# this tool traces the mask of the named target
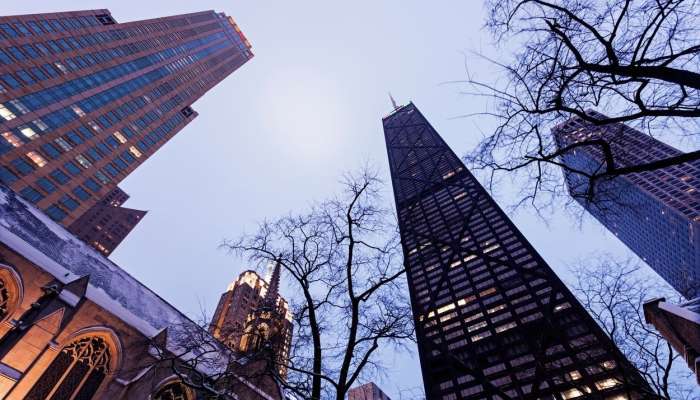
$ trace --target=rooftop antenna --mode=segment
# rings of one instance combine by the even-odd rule
[[[398,110],[399,108],[399,107],[390,92],[388,93],[394,110]]]

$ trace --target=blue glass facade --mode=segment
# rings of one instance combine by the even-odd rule
[[[565,170],[566,183],[573,198],[680,293],[689,298],[700,295],[700,163],[694,162],[653,171],[630,174],[598,182],[594,187],[594,198],[587,196],[590,181],[583,175]],[[617,165],[622,167],[643,164],[683,153],[643,133],[622,124],[595,126],[578,119],[573,119],[555,128],[554,135],[560,148],[585,140],[594,139],[603,139],[610,143]],[[568,152],[562,158],[562,162],[573,169],[590,173],[604,169],[602,153],[596,146],[584,146]]]

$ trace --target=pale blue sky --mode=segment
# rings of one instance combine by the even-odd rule
[[[222,240],[254,229],[256,222],[297,210],[336,191],[339,174],[369,161],[387,175],[388,170],[380,118],[390,110],[387,90],[401,103],[412,99],[459,155],[469,150],[480,136],[478,128],[488,129],[488,122],[453,118],[466,113],[484,110],[478,100],[459,95],[459,86],[443,83],[465,78],[465,52],[475,49],[490,51],[490,38],[482,29],[481,1],[334,1],[112,0],[28,0],[2,3],[2,15],[108,8],[119,22],[213,9],[233,16],[252,44],[256,57],[193,105],[201,115],[120,185],[133,197],[125,205],[151,211],[112,256],[114,261],[187,314],[197,319],[203,306],[211,314],[223,290],[247,265],[216,248]],[[561,274],[570,263],[600,250],[627,256],[627,249],[595,222],[587,221],[580,230],[569,217],[557,214],[548,227],[529,212],[520,212],[513,220],[554,269]],[[400,389],[422,385],[417,358],[387,356],[388,374],[377,383],[396,400]],[[472,64],[473,72],[487,77],[495,72]],[[506,197],[513,189],[506,186],[499,191]],[[505,198],[497,198],[503,207],[509,204]]]

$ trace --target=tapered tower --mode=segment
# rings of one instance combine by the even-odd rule
[[[621,399],[654,398],[646,383],[555,274],[413,104],[396,108],[383,123],[418,342],[418,347],[427,399]]]

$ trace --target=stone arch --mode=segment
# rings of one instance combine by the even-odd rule
[[[42,400],[46,398],[72,398],[84,400],[96,399],[110,381],[120,366],[122,355],[122,346],[116,334],[109,328],[100,326],[83,329],[69,336],[58,344],[58,352],[27,394],[24,400]]]
[[[111,355],[109,367],[109,376],[114,375],[120,370],[124,353],[123,352],[123,347],[120,339],[114,330],[106,326],[94,326],[85,328],[73,333],[60,342],[57,347],[61,349],[77,340],[90,336],[99,337],[103,339],[109,347],[110,353]]]
[[[196,396],[193,390],[189,387],[182,383],[181,379],[177,375],[172,375],[159,382],[155,387],[157,388],[149,396],[149,400],[195,400]]]
[[[6,264],[0,263],[0,322],[4,322],[8,321],[15,311],[19,307],[22,302],[24,294],[24,289],[21,277],[15,269],[11,266]]]

